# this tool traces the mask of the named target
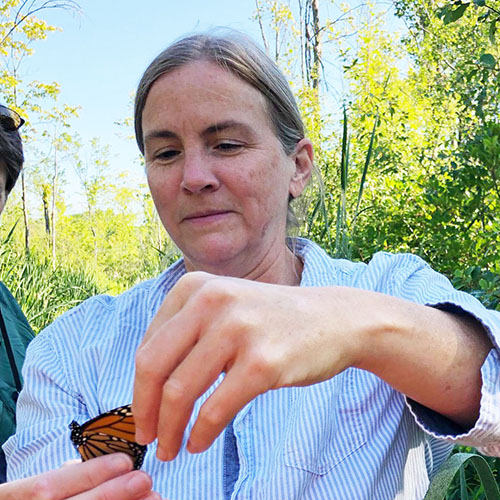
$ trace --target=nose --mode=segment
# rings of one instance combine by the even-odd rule
[[[220,183],[213,169],[212,162],[206,156],[201,153],[191,153],[186,155],[183,167],[183,175],[181,185],[184,192],[191,194],[195,194],[203,192],[208,192],[217,190],[220,185]]]

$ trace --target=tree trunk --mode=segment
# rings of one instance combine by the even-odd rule
[[[48,187],[44,184],[42,187],[42,199],[44,216],[46,233],[48,235],[50,235],[51,231],[50,225],[49,204],[49,199],[48,201],[49,193]]]
[[[22,200],[23,217],[25,232],[25,249],[28,253],[30,249],[30,236],[29,223],[27,203],[27,196],[25,178],[24,171],[21,171]]]
[[[311,0],[311,6],[313,21],[313,31],[312,44],[313,56],[312,79],[312,87],[317,90],[319,86],[319,80],[322,50],[321,39],[321,33],[319,15],[319,0]]]
[[[304,11],[304,18],[303,22],[305,39],[304,40],[305,72],[308,85],[315,89],[319,88],[322,49],[321,38],[321,31],[319,15],[319,0],[307,0]]]
[[[51,222],[52,226],[51,230],[52,262],[53,270],[56,266],[56,205],[57,189],[58,173],[58,169],[57,146],[54,153],[54,172],[52,186],[52,195],[51,218]]]

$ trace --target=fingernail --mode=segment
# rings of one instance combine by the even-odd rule
[[[147,442],[145,433],[141,430],[140,429],[136,429],[135,437],[135,441],[139,444],[143,445],[148,444]]]
[[[162,498],[159,494],[155,492],[151,492],[144,500],[162,500]]]
[[[205,451],[205,449],[195,444],[189,439],[187,444],[187,448],[190,453],[200,453],[204,451]]]
[[[116,471],[128,471],[132,469],[133,465],[132,459],[127,455],[123,453],[113,453],[108,457],[113,467]]]
[[[142,471],[138,471],[134,475],[128,482],[127,486],[129,490],[133,493],[139,493],[148,491],[152,485],[151,481],[148,475]]]
[[[174,458],[175,457],[172,457],[170,452],[167,450],[163,448],[158,447],[156,455],[159,460],[164,461],[168,461]]]

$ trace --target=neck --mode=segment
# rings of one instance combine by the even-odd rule
[[[248,261],[242,266],[231,263],[228,265],[206,266],[195,265],[185,255],[185,267],[188,272],[197,271],[202,271],[217,275],[234,277],[266,283],[293,286],[297,286],[300,284],[303,266],[301,259],[292,252],[284,242],[279,251],[270,251],[266,254],[259,257],[256,265],[248,266]]]

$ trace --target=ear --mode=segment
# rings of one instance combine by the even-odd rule
[[[308,138],[303,138],[297,143],[295,151],[292,156],[295,164],[295,169],[290,182],[289,193],[294,199],[300,196],[307,184],[312,174],[314,156],[312,143]]]

